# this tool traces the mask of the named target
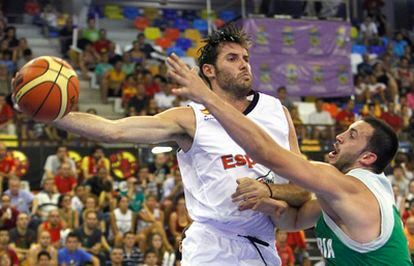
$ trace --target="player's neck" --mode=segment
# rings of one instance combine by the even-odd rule
[[[250,101],[248,101],[246,97],[240,98],[237,96],[233,94],[220,89],[215,89],[214,92],[224,101],[232,105],[233,107],[242,112],[247,108],[250,103]]]

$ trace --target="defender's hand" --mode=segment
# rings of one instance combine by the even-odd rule
[[[245,177],[247,178],[241,178],[237,180],[238,186],[235,193],[231,196],[234,203],[239,203],[239,210],[252,209],[259,200],[265,198],[269,198],[270,194],[268,187],[263,183],[253,179]]]
[[[285,201],[276,200],[269,198],[263,198],[265,199],[261,199],[254,205],[252,209],[274,217],[275,218],[279,218],[286,210],[289,206]]]
[[[190,69],[178,56],[173,53],[167,58],[167,62],[169,66],[168,75],[183,87],[174,89],[172,91],[175,95],[182,96],[186,97],[196,102],[200,103],[204,103],[205,100],[212,96],[213,93],[204,81],[198,74],[197,68]]]

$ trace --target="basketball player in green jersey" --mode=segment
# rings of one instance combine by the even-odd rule
[[[221,100],[205,83],[198,75],[196,69],[190,70],[176,55],[171,55],[167,61],[170,67],[169,75],[184,87],[173,90],[175,94],[187,97],[204,105],[222,125],[233,139],[255,160],[296,184],[315,193],[318,199],[306,203],[299,209],[288,207],[285,203],[268,198],[259,198],[254,188],[258,185],[241,181],[234,196],[234,201],[255,201],[253,209],[267,213],[271,216],[278,228],[292,230],[310,228],[316,224],[316,233],[318,246],[328,265],[411,265],[406,239],[404,235],[401,221],[394,203],[391,185],[383,173],[384,168],[390,163],[398,148],[398,140],[394,131],[382,121],[372,118],[368,118],[355,122],[344,132],[336,137],[334,149],[329,155],[329,163],[311,162],[281,147],[263,130],[230,105]],[[246,63],[246,59],[235,56],[241,70]]]

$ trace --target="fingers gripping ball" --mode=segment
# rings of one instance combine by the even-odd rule
[[[79,82],[75,70],[66,62],[60,58],[49,56],[42,56],[32,60],[22,67],[16,75],[12,84],[13,89],[12,98],[22,112],[37,120],[47,122],[56,120],[61,118],[71,111],[78,101],[79,91]]]

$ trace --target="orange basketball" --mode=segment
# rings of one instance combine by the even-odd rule
[[[78,101],[79,89],[79,82],[75,70],[66,62],[60,58],[49,56],[44,56],[33,59],[20,69],[16,75],[12,85],[13,89],[12,98],[22,112],[37,120],[46,122],[56,120],[61,118],[71,111]]]

